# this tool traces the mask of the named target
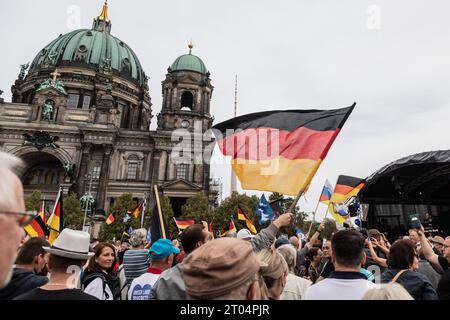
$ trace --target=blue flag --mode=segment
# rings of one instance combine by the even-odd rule
[[[295,232],[298,238],[299,239],[301,240],[305,238],[305,236],[304,232],[300,229],[296,227],[295,230]]]
[[[128,230],[128,234],[131,236],[134,231],[134,229],[130,226]]]
[[[256,209],[256,215],[258,216],[260,225],[265,223],[266,222],[271,220],[274,219],[275,215],[269,203],[265,197],[264,193],[260,199],[260,200]]]
[[[126,213],[123,219],[123,222],[126,223],[131,219],[131,216],[127,213]]]

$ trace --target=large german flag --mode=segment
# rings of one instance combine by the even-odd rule
[[[331,200],[331,202],[336,203],[342,203],[351,197],[356,196],[359,192],[364,186],[364,179],[359,178],[350,176],[340,175],[338,178]]]
[[[346,108],[330,110],[295,110],[262,112],[245,115],[228,120],[213,127],[219,147],[224,155],[231,156],[233,169],[240,181],[243,189],[247,189],[278,192],[287,195],[296,195],[301,191],[306,191],[314,175],[328,151],[356,104]]]
[[[37,215],[28,225],[24,227],[25,230],[30,237],[45,237],[49,235],[49,231],[47,227],[42,219],[40,215]]]

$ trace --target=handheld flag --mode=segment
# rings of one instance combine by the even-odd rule
[[[126,223],[131,219],[130,211],[127,211],[123,219],[123,222]]]
[[[47,224],[50,230],[49,234],[49,238],[48,241],[49,241],[51,245],[56,239],[59,235],[63,228],[63,201],[62,188],[60,188],[58,193],[57,196],[54,208],[52,213],[48,220],[48,224]]]
[[[130,237],[129,233],[125,230],[124,232],[123,230],[122,238],[123,236]]]
[[[111,213],[106,220],[106,224],[108,225],[112,224],[115,220],[114,213]]]
[[[226,231],[224,231],[221,235],[220,233],[220,237],[223,237],[227,235],[227,233],[232,232],[237,232],[237,230],[234,223],[234,219],[233,221],[232,217],[229,225],[229,229]]]
[[[246,225],[249,230],[254,234],[258,233],[253,223],[238,205],[238,220],[242,220],[246,222]]]
[[[296,236],[297,236],[299,240],[305,239],[305,235],[303,231],[300,229],[296,227],[295,226],[295,230]]]
[[[354,103],[351,107],[331,110],[301,110],[269,111],[249,114],[233,118],[218,124],[213,127],[220,150],[224,155],[232,157],[232,167],[241,184],[243,189],[248,189],[278,192],[285,195],[296,195],[307,190],[312,179],[344,124],[354,108]]]
[[[275,215],[269,203],[265,197],[264,193],[260,199],[260,200],[256,209],[256,213],[259,219],[259,225],[264,224],[264,223],[273,219]]]
[[[237,230],[235,226],[234,221],[232,218],[230,223],[228,232],[237,232]]]
[[[180,231],[185,229],[191,225],[195,224],[195,220],[189,219],[176,218],[174,217],[175,224],[176,224],[179,231]]]
[[[25,230],[30,237],[45,237],[49,235],[49,231],[47,227],[42,219],[40,215],[37,215],[28,225],[24,227]]]
[[[128,230],[128,234],[131,236],[133,234],[134,230],[131,226],[130,226]]]
[[[208,230],[212,237],[212,239],[214,239],[214,235],[212,223],[211,221],[208,226]]]
[[[137,220],[142,212],[143,212],[146,200],[145,198],[144,200],[142,200],[139,204],[133,211],[133,215]]]
[[[333,218],[342,226],[349,216],[349,214],[347,208],[342,204],[338,204],[330,203],[328,209]]]
[[[336,203],[343,203],[348,199],[358,194],[360,190],[364,187],[365,183],[364,184],[364,179],[348,176],[340,175],[337,180],[336,186],[335,186],[333,194],[331,198],[331,202]]]
[[[333,193],[333,189],[332,186],[328,180],[326,180],[325,183],[324,187],[323,187],[321,195],[319,199],[319,203],[320,202],[327,204],[329,203]]]
[[[45,201],[42,201],[42,203],[39,211],[39,215],[44,223],[44,224],[46,223],[45,210]]]
[[[167,225],[164,220],[164,216],[162,223],[160,220],[157,206],[156,202],[156,200],[153,208],[151,226],[151,242],[153,243],[157,241],[158,239],[163,238],[162,229],[163,225],[165,229],[165,234],[168,235],[169,233],[167,227]]]

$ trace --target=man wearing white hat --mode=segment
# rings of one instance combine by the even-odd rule
[[[94,253],[89,252],[90,237],[88,233],[81,231],[74,230],[66,228],[61,233],[54,243],[52,247],[43,247],[46,251],[50,253],[49,263],[49,267],[51,275],[49,282],[43,286],[32,290],[25,294],[19,296],[14,300],[96,300],[98,299],[77,289],[78,282],[81,268],[85,263]]]

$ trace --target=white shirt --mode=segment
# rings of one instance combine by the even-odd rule
[[[128,300],[151,300],[151,293],[154,285],[159,278],[161,274],[146,273],[134,279],[131,284],[128,293]]]
[[[376,287],[376,285],[368,280],[362,273],[356,272],[332,272],[328,278],[320,281],[308,288],[302,300],[361,300],[364,295],[368,290]]]
[[[286,278],[286,284],[284,289],[280,297],[280,300],[301,300],[305,293],[307,289],[311,286],[312,282],[306,279],[297,276],[291,273],[289,273]]]
[[[103,288],[103,280],[99,277],[97,277],[89,283],[89,285],[85,287],[84,292],[93,296],[101,300],[113,300],[113,295],[108,285],[106,283],[105,286],[105,290],[108,295],[107,299]]]

